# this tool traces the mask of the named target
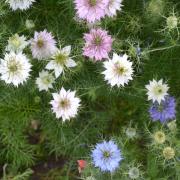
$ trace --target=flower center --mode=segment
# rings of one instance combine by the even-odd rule
[[[94,38],[94,43],[96,46],[100,46],[102,41],[101,37],[98,37],[98,36]]]
[[[115,71],[117,74],[122,76],[123,74],[127,72],[127,69],[125,67],[121,66],[118,64],[116,64],[115,67]]]
[[[65,109],[70,107],[70,101],[68,99],[64,99],[59,102],[59,106],[64,109]]]
[[[95,6],[97,4],[97,0],[89,0],[89,4],[92,6]]]
[[[103,154],[104,158],[108,159],[110,156],[110,152],[106,151],[104,151]]]
[[[43,82],[43,83],[47,85],[51,83],[51,79],[47,76],[45,76],[45,78],[44,76],[42,80]]]
[[[57,63],[57,64],[64,65],[67,59],[67,56],[65,54],[59,53],[56,55],[55,54],[55,58],[54,58]]]
[[[41,48],[44,46],[44,42],[40,37],[37,42],[38,47]]]
[[[19,63],[18,64],[15,60],[11,60],[11,61],[8,65],[9,72],[12,73],[16,73],[20,68],[21,67]]]
[[[157,86],[157,88],[156,86],[154,90],[156,95],[159,95],[163,93],[163,90],[161,86]]]
[[[158,111],[161,112],[164,110],[164,106],[161,104],[159,105],[158,106]]]

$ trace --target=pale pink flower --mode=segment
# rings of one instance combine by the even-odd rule
[[[122,0],[109,0],[109,2],[107,6],[106,12],[107,16],[111,17],[116,16],[118,10],[119,11],[120,11],[122,6]]]
[[[53,101],[52,99],[50,103],[52,106],[52,112],[56,114],[56,118],[62,118],[63,121],[68,120],[70,120],[70,118],[74,118],[77,115],[80,104],[80,99],[75,95],[76,91],[71,91],[69,90],[67,91],[62,87],[59,93],[53,93]]]
[[[90,23],[95,23],[93,22],[98,21],[102,18],[105,17],[106,9],[109,2],[109,0],[75,0],[75,9],[77,10],[77,14],[79,18],[86,20]]]
[[[47,30],[46,30],[39,32],[35,32],[34,37],[35,38],[31,40],[31,49],[33,57],[33,58],[37,58],[39,60],[50,58],[55,52],[57,48],[56,47],[56,40],[55,42],[54,38],[51,33],[47,32]]]
[[[83,55],[96,60],[102,60],[104,58],[108,58],[108,53],[111,51],[112,47],[112,43],[113,41],[110,35],[108,35],[107,31],[100,29],[91,29],[89,34],[84,34],[85,44],[84,48],[82,49],[84,50]]]

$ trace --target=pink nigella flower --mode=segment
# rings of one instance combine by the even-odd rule
[[[104,58],[108,58],[108,53],[111,51],[112,47],[112,43],[113,41],[110,35],[108,35],[107,31],[100,29],[91,29],[89,34],[85,34],[84,37],[85,41],[85,47],[82,49],[84,50],[83,55],[84,55],[90,58],[97,60],[102,60]]]
[[[107,6],[109,2],[109,0],[75,0],[75,7],[76,5],[75,9],[77,10],[77,14],[79,17],[79,18],[87,20],[90,23],[95,23],[93,22],[98,21],[102,18],[105,17],[105,13]]]
[[[33,57],[34,58],[36,58],[40,60],[49,58],[50,57],[54,54],[57,48],[56,47],[56,42],[53,37],[51,33],[50,33],[45,30],[40,32],[35,32],[34,37],[35,38],[31,40],[31,49]]]

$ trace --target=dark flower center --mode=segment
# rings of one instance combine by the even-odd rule
[[[103,154],[104,158],[106,158],[106,159],[110,157],[110,152],[106,151],[104,151]]]
[[[97,2],[97,0],[89,0],[89,4],[92,6],[95,6]]]
[[[165,105],[161,104],[160,105],[159,104],[157,108],[159,112],[162,112],[164,110],[164,106]]]
[[[44,43],[42,39],[38,39],[37,44],[39,48],[42,48],[44,45]]]
[[[59,104],[60,107],[64,109],[68,108],[70,105],[70,101],[67,99],[63,99],[65,100],[61,100]]]
[[[125,67],[121,66],[117,63],[115,66],[115,71],[118,75],[122,75],[127,72],[127,69]]]
[[[99,38],[98,36],[94,38],[94,44],[97,46],[101,45],[102,40],[100,36]]]

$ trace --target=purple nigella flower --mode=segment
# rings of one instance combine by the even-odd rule
[[[104,141],[101,143],[99,143],[96,145],[94,150],[92,150],[92,156],[91,154],[93,161],[93,165],[94,163],[95,167],[99,167],[101,170],[102,171],[108,171],[112,172],[116,170],[114,169],[117,169],[121,160],[123,159],[121,153],[121,151],[119,150],[117,145],[112,141]]]
[[[176,109],[175,111],[176,104],[175,99],[174,97],[166,96],[165,100],[163,100],[159,105],[156,101],[150,108],[149,111],[150,115],[154,122],[155,121],[160,120],[161,123],[164,123],[169,120],[175,118]]]
[[[84,34],[85,44],[84,48],[83,49],[83,55],[89,57],[93,59],[95,59],[95,61],[102,60],[104,58],[108,58],[108,54],[111,50],[112,48],[112,44],[113,40],[109,34],[108,36],[108,32],[99,28],[100,29],[91,29],[89,33]]]

